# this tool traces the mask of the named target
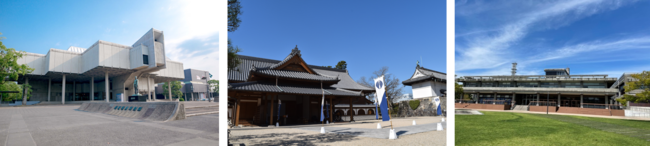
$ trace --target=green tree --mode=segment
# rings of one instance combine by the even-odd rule
[[[243,14],[242,7],[239,0],[228,0],[228,31],[230,32],[234,32],[240,26],[241,20],[239,17],[239,15]]]
[[[22,99],[22,92],[23,94],[22,88],[21,86],[14,82],[8,82],[6,83],[0,84],[0,91],[17,91],[20,93],[2,93],[2,101],[10,101],[15,100]],[[28,93],[31,93],[31,89],[30,89]],[[28,97],[29,99],[29,96]]]
[[[632,74],[631,77],[637,79],[637,81],[633,81],[627,82],[625,87],[625,92],[628,93],[632,91],[633,90],[641,89],[643,91],[641,92],[633,95],[625,94],[623,99],[617,99],[620,103],[626,105],[626,101],[629,101],[637,103],[642,102],[648,102],[650,99],[650,71],[643,71],[642,73],[638,74]]]
[[[173,81],[172,83],[171,81],[172,87],[171,86],[172,93],[172,97],[179,98],[181,98],[183,94],[182,93],[180,89],[182,88],[181,82],[179,81]],[[168,85],[169,87],[168,82],[165,82],[163,85],[163,91],[165,96],[169,96]]]
[[[209,80],[208,83],[212,89],[212,92],[218,93],[219,87],[219,81],[217,80]]]
[[[346,61],[340,60],[342,61],[339,61],[335,67],[337,69],[347,69],[347,65]]]
[[[241,49],[237,46],[232,47],[231,41],[232,40],[228,39],[228,70],[235,70],[235,69],[241,62],[241,60],[239,58],[237,53],[241,52]]]
[[[458,84],[458,82],[456,79],[455,84],[455,99],[461,100],[463,98],[464,92],[462,85]]]
[[[0,84],[4,84],[7,79],[7,78],[4,77],[8,77],[8,81],[9,80],[13,81],[18,80],[19,75],[25,75],[25,74],[33,72],[34,70],[33,68],[29,68],[27,65],[23,64],[19,64],[17,63],[17,59],[22,58],[25,53],[24,51],[17,51],[13,48],[6,48],[3,44],[1,40],[0,42],[0,78]],[[4,39],[4,37],[0,37],[0,40]],[[1,32],[0,35],[2,34]]]

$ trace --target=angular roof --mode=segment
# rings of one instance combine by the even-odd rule
[[[411,78],[403,81],[402,83],[405,85],[411,85],[411,84],[423,81],[433,80],[435,81],[446,82],[446,73],[441,72],[425,68],[418,65],[414,73]]]
[[[317,95],[322,95],[324,91],[324,95],[343,96],[363,96],[362,92],[356,92],[339,89],[328,87],[321,89],[321,87],[307,86],[302,85],[280,84],[276,85],[273,83],[264,83],[266,82],[252,81],[254,82],[235,83],[229,84],[228,90],[241,91],[269,92],[282,93],[296,94]]]
[[[319,81],[335,83],[329,87],[340,89],[355,90],[369,92],[375,90],[371,87],[367,87],[355,82],[348,74],[347,70],[343,70],[306,64],[300,57],[300,50],[294,48],[289,56],[288,56],[281,61],[242,55],[238,55],[241,60],[241,64],[240,64],[232,70],[228,70],[228,80],[236,82],[250,82],[249,79],[252,75],[269,76],[302,80]],[[288,70],[282,70],[281,68],[292,62],[300,62],[302,67],[308,72],[303,72]]]

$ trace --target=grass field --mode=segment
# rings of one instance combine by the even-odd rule
[[[645,121],[625,120],[556,115],[534,114],[503,112],[481,112],[485,115],[455,115],[455,145],[460,146],[565,146],[649,146],[650,132],[650,122]]]

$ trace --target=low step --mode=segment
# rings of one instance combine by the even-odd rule
[[[186,117],[197,116],[199,115],[214,114],[219,112],[218,108],[220,108],[217,106],[210,106],[206,107],[196,107],[186,108],[185,111]]]

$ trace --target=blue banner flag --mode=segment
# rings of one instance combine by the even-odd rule
[[[382,76],[376,79],[374,79],[375,83],[374,88],[375,86],[376,92],[375,92],[377,99],[378,97],[379,106],[382,113],[382,120],[385,121],[389,121],[390,119],[388,107],[388,103],[389,103],[386,96],[385,87],[384,77],[382,74]]]

